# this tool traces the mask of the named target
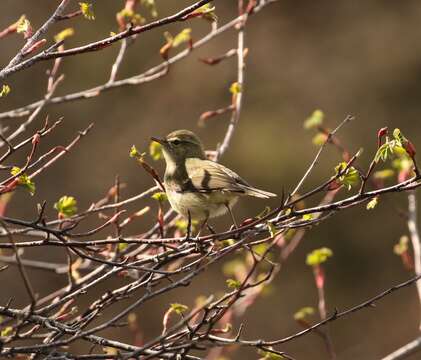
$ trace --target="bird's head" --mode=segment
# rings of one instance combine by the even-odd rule
[[[188,158],[197,158],[204,159],[206,158],[202,143],[198,137],[192,132],[188,130],[177,130],[169,134],[164,138],[159,138],[153,137],[150,139],[157,142],[162,145],[163,153],[167,164],[172,163],[180,163],[184,162]]]

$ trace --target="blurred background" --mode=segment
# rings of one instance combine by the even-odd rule
[[[282,190],[291,191],[312,160],[317,150],[311,141],[314,134],[303,129],[303,121],[317,108],[326,113],[326,125],[333,128],[350,113],[357,119],[343,128],[338,136],[351,152],[364,147],[361,166],[367,166],[376,149],[376,132],[382,126],[399,127],[416,146],[421,147],[421,30],[421,3],[415,0],[399,1],[304,1],[280,0],[249,19],[246,30],[247,63],[243,110],[229,149],[221,161],[257,187],[280,194]],[[236,46],[236,32],[231,30],[194,52],[187,58],[171,67],[168,75],[156,81],[138,86],[118,88],[91,99],[47,107],[30,129],[41,128],[46,114],[52,121],[64,116],[64,122],[52,135],[42,140],[42,149],[69,142],[81,130],[94,121],[94,129],[72,151],[36,180],[37,192],[32,198],[26,191],[17,191],[6,215],[30,219],[36,216],[36,204],[46,199],[49,219],[56,217],[53,205],[62,194],[77,197],[80,210],[106,195],[117,173],[126,186],[121,195],[126,199],[152,186],[152,179],[127,155],[133,143],[140,150],[148,150],[150,135],[160,136],[182,127],[199,133],[208,149],[214,149],[224,136],[230,115],[210,119],[204,129],[197,126],[199,115],[205,111],[227,106],[230,101],[229,85],[236,80],[236,62],[234,57],[212,67],[198,61],[198,57],[215,57]],[[276,278],[269,295],[259,298],[243,319],[245,338],[278,339],[302,329],[294,322],[293,314],[305,305],[317,308],[317,294],[311,269],[305,264],[306,253],[326,245],[335,255],[326,264],[327,309],[346,309],[411,276],[403,267],[400,258],[393,253],[393,246],[407,230],[404,215],[408,203],[405,194],[383,196],[376,210],[367,211],[364,205],[341,212],[310,231]],[[332,324],[330,329],[339,359],[378,359],[418,336],[419,308],[415,287],[411,286],[385,298],[374,308],[366,309]],[[160,332],[162,316],[171,301],[193,306],[195,297],[225,290],[225,278],[220,265],[198,277],[192,286],[150,303],[137,313],[146,341]],[[186,27],[192,27],[193,40],[209,32],[209,23],[198,19],[187,23],[175,24],[142,34],[129,48],[118,76],[122,78],[140,73],[161,62],[159,50],[164,43],[163,31],[177,33]],[[61,71],[66,77],[55,94],[64,94],[106,83],[119,46],[115,45],[102,51],[63,60]],[[89,21],[79,18],[58,24],[48,35],[49,40],[60,30],[70,26],[75,28],[75,36],[65,41],[68,48],[102,38],[117,30],[114,14],[123,7],[124,1],[102,0],[93,2],[96,21]],[[11,76],[6,82],[12,89],[7,99],[0,102],[0,113],[43,98],[46,87],[46,72],[52,62],[44,62]],[[25,13],[36,29],[57,6],[57,1],[2,0],[0,6],[0,29],[4,28]],[[298,359],[327,359],[324,343],[315,335],[308,335],[280,348]],[[13,270],[0,272],[1,283],[0,304],[13,295],[15,307],[26,302],[26,293]],[[303,188],[308,189],[329,177],[340,160],[339,152],[330,147]],[[66,277],[35,270],[30,273],[33,285],[42,296],[66,284]],[[152,212],[133,223],[127,234],[139,233],[149,228],[155,219],[156,202],[147,199],[131,205],[130,209],[136,210],[150,204]],[[275,207],[279,202],[247,199],[234,209],[239,220],[257,214],[267,205]],[[1,40],[0,63],[4,67],[23,44],[22,36],[14,35]],[[237,1],[215,0],[214,4],[221,25],[237,15]],[[56,249],[25,251],[26,258],[65,262],[65,253]],[[192,2],[182,0],[157,0],[159,15],[166,16]],[[253,359],[259,357],[252,349],[239,349],[223,356],[230,359]],[[81,299],[81,304],[126,280],[116,278]],[[213,223],[220,232],[228,227],[229,219],[219,219]],[[109,337],[124,339],[129,335],[122,330],[115,330]],[[24,119],[2,120],[5,126],[15,126]],[[13,165],[21,165],[25,158],[13,157],[9,162]],[[163,173],[164,167],[161,162],[154,165]]]

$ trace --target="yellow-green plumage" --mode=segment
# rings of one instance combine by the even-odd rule
[[[180,214],[188,218],[189,211],[192,218],[201,221],[224,214],[228,210],[226,206],[232,207],[240,196],[251,196],[263,198],[269,198],[277,195],[253,187],[231,170],[218,163],[206,159],[202,144],[195,134],[187,130],[178,130],[167,135],[165,139],[151,138],[163,145],[163,152],[166,162],[166,170],[164,178],[164,183],[169,201],[173,209]]]

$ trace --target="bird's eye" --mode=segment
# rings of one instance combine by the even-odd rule
[[[176,139],[171,142],[175,145],[178,145],[182,142],[180,140]]]

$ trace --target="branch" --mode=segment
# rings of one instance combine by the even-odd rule
[[[155,21],[142,26],[130,27],[126,30],[115,35],[89,44],[62,51],[50,52],[44,51],[23,62],[19,62],[23,56],[18,54],[9,64],[9,65],[0,72],[0,80],[3,80],[13,74],[24,69],[32,66],[40,61],[77,55],[101,50],[119,41],[132,36],[133,35],[138,34],[178,21],[184,21],[184,17],[197,9],[210,2],[212,0],[201,0],[190,6],[189,6],[175,14]],[[56,21],[54,15],[61,15],[63,11],[57,13],[57,10],[55,13],[32,38],[38,39],[47,29],[50,25]],[[63,0],[62,4],[66,5],[70,0]],[[21,50],[27,50],[28,46],[26,46]]]

